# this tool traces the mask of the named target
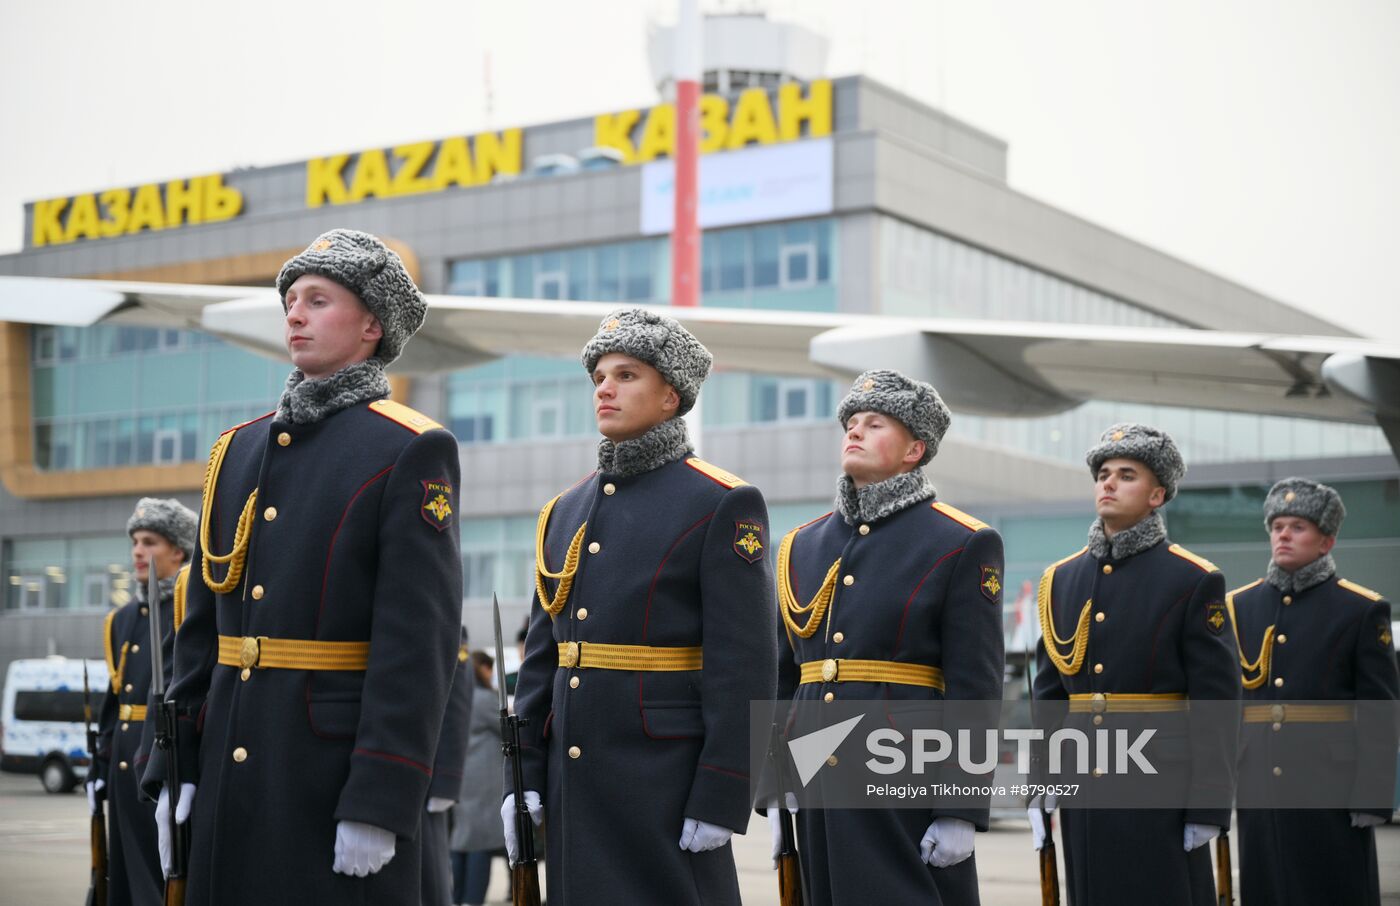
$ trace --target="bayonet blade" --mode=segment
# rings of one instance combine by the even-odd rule
[[[506,685],[506,676],[504,666],[504,651],[499,603],[496,595],[493,591],[493,614],[496,655],[495,664],[499,700],[501,713],[504,714],[508,712],[508,703]]]
[[[165,681],[163,667],[163,641],[161,605],[159,587],[159,580],[154,562],[148,562],[147,600],[148,608],[150,640],[151,688],[155,702],[163,701],[165,694]]]

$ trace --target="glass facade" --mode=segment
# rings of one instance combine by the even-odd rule
[[[834,220],[820,219],[707,231],[702,234],[702,304],[738,308],[833,311],[837,309]],[[669,237],[454,262],[450,269],[448,293],[476,296],[669,304],[671,283]]]
[[[202,461],[220,430],[266,413],[280,395],[288,365],[247,353],[202,332],[101,325],[87,328],[39,326],[32,329],[32,410],[37,468],[56,471]]]
[[[133,593],[130,554],[130,541],[122,535],[91,538],[50,538],[9,540],[3,546],[5,579],[4,607],[6,611],[47,610],[105,610],[108,606],[126,603]]]

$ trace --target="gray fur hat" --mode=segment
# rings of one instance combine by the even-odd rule
[[[412,280],[399,256],[376,237],[363,232],[346,229],[335,229],[321,235],[301,253],[285,262],[275,282],[285,308],[287,291],[295,280],[306,274],[317,274],[333,280],[353,292],[380,321],[384,332],[374,356],[386,366],[398,358],[403,348],[422,325],[426,311],[426,300]]]
[[[1336,536],[1346,513],[1341,497],[1334,488],[1305,478],[1289,477],[1279,481],[1269,491],[1264,504],[1266,531],[1270,528],[1272,521],[1278,516],[1298,516],[1313,522],[1325,535]]]
[[[193,559],[197,522],[196,514],[175,499],[141,498],[127,524],[127,532],[129,537],[139,530],[147,530],[163,536],[174,545],[184,551],[186,564]]]
[[[852,414],[864,411],[879,412],[897,419],[918,439],[925,443],[925,452],[918,465],[924,466],[936,455],[941,441],[951,423],[951,412],[932,385],[911,379],[897,371],[885,369],[868,370],[857,376],[850,390],[837,407],[837,421],[844,428]]]
[[[1176,495],[1179,482],[1186,472],[1186,465],[1173,439],[1160,429],[1137,423],[1118,423],[1106,430],[1101,437],[1099,443],[1089,449],[1086,459],[1091,475],[1096,478],[1100,467],[1107,460],[1120,457],[1140,461],[1151,470],[1165,490],[1165,502],[1173,499]]]
[[[676,320],[644,309],[633,308],[614,311],[603,319],[597,332],[585,345],[581,354],[581,361],[586,371],[591,374],[601,358],[609,353],[621,353],[651,364],[677,392],[681,400],[677,415],[683,415],[693,408],[702,384],[708,375],[713,359],[708,349]]]

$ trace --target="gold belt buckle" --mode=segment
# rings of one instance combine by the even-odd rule
[[[576,642],[566,642],[561,655],[560,666],[567,668],[573,668],[578,665],[580,658],[580,645]]]
[[[1271,709],[1271,717],[1274,722],[1283,722],[1286,715],[1286,709],[1285,705],[1279,704],[1274,704]]]
[[[838,672],[838,659],[827,659],[823,662],[822,669],[822,678],[823,682],[832,682],[836,679]]]
[[[1102,693],[1094,693],[1091,702],[1091,711],[1096,714],[1101,714],[1107,710],[1107,703],[1106,696]]]
[[[240,666],[246,669],[258,666],[260,655],[260,641],[258,637],[244,637],[241,642],[240,659]]]

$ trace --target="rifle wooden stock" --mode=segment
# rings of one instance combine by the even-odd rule
[[[90,825],[91,868],[90,885],[86,902],[88,906],[108,906],[108,858],[104,810],[99,799],[96,813],[91,816]]]
[[[785,852],[778,855],[777,864],[780,906],[803,906],[802,889],[799,858],[795,852]]]
[[[1216,840],[1216,885],[1218,906],[1234,906],[1233,887],[1233,879],[1228,832],[1223,830]]]
[[[536,862],[532,861],[527,863],[517,863],[511,867],[511,888],[512,906],[541,906],[541,897],[539,887],[538,871]]]
[[[1041,894],[1042,906],[1060,906],[1060,888],[1058,876],[1058,864],[1056,847],[1050,836],[1051,832],[1047,822],[1047,838],[1045,844],[1039,852],[1039,861],[1041,885]]]
[[[185,899],[186,880],[182,878],[167,878],[165,890],[165,902],[166,906],[183,906]]]

